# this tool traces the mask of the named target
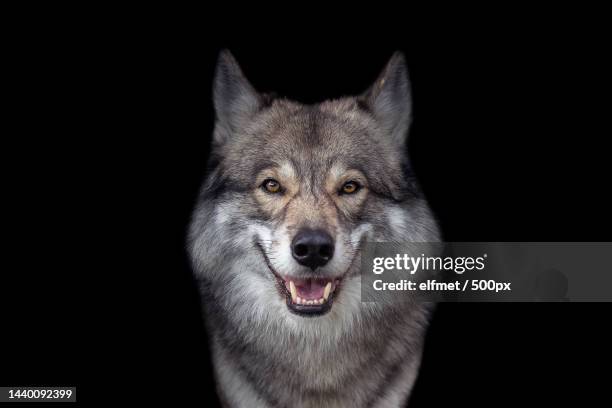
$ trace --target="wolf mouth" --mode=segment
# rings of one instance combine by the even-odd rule
[[[261,245],[257,243],[268,267],[276,280],[278,290],[281,295],[285,297],[287,306],[291,312],[304,316],[319,316],[325,314],[330,311],[335,297],[339,293],[342,277],[326,278],[321,277],[311,278],[306,278],[284,277],[275,271]]]
[[[334,297],[338,293],[341,279],[307,278],[309,279],[282,278],[276,277],[280,292],[285,296],[288,308],[295,313],[306,316],[311,316],[322,315],[330,311],[333,303]]]

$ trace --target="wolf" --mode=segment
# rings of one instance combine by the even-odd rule
[[[365,242],[439,242],[440,230],[418,185],[405,151],[411,116],[411,92],[405,59],[401,53],[395,53],[372,86],[362,94],[308,105],[258,92],[248,81],[231,53],[225,49],[219,56],[213,86],[215,119],[208,173],[195,206],[187,238],[188,250],[196,279],[200,285],[218,392],[222,404],[227,407],[395,407],[406,404],[420,365],[424,336],[432,307],[425,302],[367,303],[360,301],[360,254]]]

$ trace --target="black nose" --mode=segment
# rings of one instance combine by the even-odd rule
[[[323,266],[333,257],[334,249],[334,243],[332,237],[326,232],[322,230],[302,229],[296,235],[293,240],[291,245],[292,249],[292,255],[297,262],[314,270],[318,267]]]

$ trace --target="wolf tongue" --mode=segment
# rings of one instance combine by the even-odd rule
[[[311,279],[306,279],[294,282],[296,287],[297,294],[300,298],[308,300],[312,300],[319,299],[323,297],[325,287],[327,282],[321,280]]]

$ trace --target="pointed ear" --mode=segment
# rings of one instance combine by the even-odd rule
[[[403,54],[397,51],[391,58],[377,80],[361,98],[372,112],[385,132],[397,143],[403,146],[406,140],[411,117],[411,94],[407,68]]]
[[[213,97],[215,110],[218,123],[221,127],[218,132],[215,132],[215,137],[217,142],[222,142],[237,129],[245,125],[247,122],[257,110],[260,104],[260,96],[244,76],[238,64],[232,54],[227,50],[223,50],[220,54],[217,63],[213,87]]]

